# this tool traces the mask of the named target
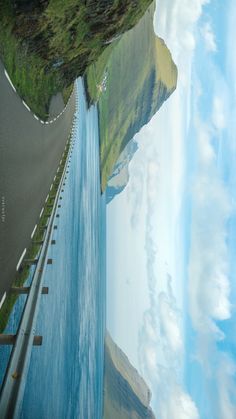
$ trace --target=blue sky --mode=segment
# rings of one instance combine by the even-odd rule
[[[179,78],[176,91],[153,119],[136,137],[140,147],[130,165],[130,180],[128,186],[108,207],[108,242],[113,244],[108,251],[108,306],[108,326],[114,338],[145,378],[153,392],[152,405],[159,419],[232,419],[236,417],[236,317],[235,308],[236,286],[235,240],[236,226],[236,59],[234,43],[235,36],[236,6],[234,0],[158,0],[154,23],[155,30],[166,42],[178,67]]]
[[[234,283],[235,265],[235,164],[235,140],[233,119],[235,115],[235,97],[233,68],[234,64],[230,44],[233,31],[231,16],[235,16],[235,7],[231,1],[222,2],[218,1],[208,4],[199,20],[193,64],[192,77],[192,98],[191,137],[187,141],[193,141],[193,147],[187,154],[187,160],[191,161],[193,154],[198,157],[191,174],[191,182],[186,181],[191,191],[186,199],[191,201],[190,229],[186,226],[186,240],[190,246],[187,262],[186,283],[186,297],[189,303],[185,315],[185,346],[186,350],[185,365],[185,380],[186,388],[195,402],[201,418],[224,418],[228,419],[236,417],[235,349],[235,287]]]

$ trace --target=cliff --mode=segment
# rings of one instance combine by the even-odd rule
[[[107,332],[105,346],[105,365],[104,388],[104,412],[103,419],[145,419],[156,419],[150,407],[151,392],[142,378],[131,364],[126,356],[121,350],[113,341],[109,334]]]
[[[127,144],[142,127],[149,122],[152,117],[175,90],[177,82],[177,70],[170,53],[163,40],[157,37],[154,32],[153,25],[154,4],[152,4],[137,25],[121,37],[116,43],[115,47],[108,53],[102,54],[98,61],[87,73],[88,85],[92,87],[92,80],[98,80],[102,78],[102,83],[98,81],[101,91],[98,102],[99,108],[100,137],[101,145],[102,190],[105,190],[108,180],[112,174],[115,165],[122,151]],[[94,96],[94,89],[89,93]]]

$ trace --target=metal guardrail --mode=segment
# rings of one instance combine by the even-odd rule
[[[59,199],[68,168],[68,163],[72,146],[71,138],[67,140],[66,147],[70,141],[70,147],[67,156],[63,172],[55,198],[51,214],[48,223],[41,249],[36,265],[28,296],[21,319],[12,351],[4,379],[0,396],[0,419],[12,419],[18,410],[23,396],[32,347],[39,337],[35,337],[35,329],[41,294],[43,290],[43,280],[46,267],[48,249],[51,243],[51,238],[53,231],[53,225],[56,214]],[[73,128],[72,133],[73,136]]]

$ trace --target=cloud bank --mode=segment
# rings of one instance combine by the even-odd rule
[[[213,52],[213,53],[217,51],[217,47],[214,33],[212,30],[212,28],[210,22],[206,22],[202,27],[201,30],[201,34],[205,43],[205,47],[208,52]]]
[[[196,137],[196,147],[194,152],[197,157],[192,190],[192,212],[188,278],[188,291],[189,311],[193,328],[196,334],[195,346],[191,349],[196,352],[197,359],[202,368],[202,382],[206,389],[208,405],[211,417],[219,419],[231,419],[236,417],[236,363],[230,348],[225,344],[226,334],[224,325],[234,315],[231,299],[231,278],[229,254],[228,225],[235,209],[232,207],[231,186],[224,174],[225,167],[231,171],[228,154],[233,152],[232,143],[228,140],[234,128],[230,105],[234,111],[230,94],[233,84],[228,81],[209,55],[205,64],[210,70],[207,87],[209,87],[208,100],[208,112],[204,114],[202,110],[205,104],[201,94],[206,88],[204,83],[199,90],[200,94],[194,102],[194,130]],[[216,48],[212,45],[211,51],[215,52]],[[229,68],[227,74],[232,74]],[[209,45],[205,47],[209,51]],[[209,26],[206,31],[210,32]]]
[[[191,242],[188,283],[189,309],[193,328],[197,336],[195,351],[199,364],[203,367],[206,389],[214,417],[230,419],[236,416],[233,399],[234,391],[235,365],[231,358],[217,348],[218,342],[224,341],[224,333],[219,323],[228,320],[233,312],[230,297],[230,286],[227,241],[227,223],[232,212],[230,196],[219,171],[218,162],[218,151],[214,139],[220,139],[229,122],[229,110],[228,97],[225,81],[218,77],[218,71],[211,67],[211,71],[216,75],[211,112],[207,121],[201,120],[199,106],[195,101],[195,112],[194,129],[197,134],[196,145],[197,166],[192,191],[192,213]],[[184,337],[182,327],[182,316],[173,291],[173,280],[168,273],[168,266],[162,273],[165,279],[156,276],[155,264],[161,263],[159,249],[153,228],[152,218],[155,213],[150,199],[147,211],[146,236],[147,272],[150,296],[150,306],[144,316],[143,327],[140,333],[140,365],[153,390],[153,402],[160,418],[200,418],[198,408],[185,387],[182,375],[185,356],[184,351]],[[204,6],[208,1],[195,0],[190,2],[179,0],[174,1],[158,0],[154,23],[156,33],[164,39],[171,51],[179,71],[179,78],[175,99],[171,99],[168,111],[173,113],[173,126],[177,110],[181,109],[178,118],[179,128],[176,133],[186,135],[183,119],[186,121],[190,112],[192,73],[192,64],[196,42],[195,31]],[[218,53],[216,40],[210,21],[198,27],[206,53]],[[194,92],[197,98],[205,89],[197,79],[198,92]],[[158,283],[167,281],[165,291],[160,291]],[[217,401],[212,398],[212,387],[215,386],[217,393]],[[178,135],[172,135],[173,143],[178,144]],[[145,187],[148,193],[150,181]],[[171,109],[172,100],[176,103]]]
[[[217,168],[217,160],[214,149],[211,143],[211,133],[213,129],[209,126],[203,126],[201,122],[197,120],[196,125],[196,130],[198,134],[197,142],[198,170],[195,176],[192,197],[192,208],[191,247],[189,265],[189,282],[190,312],[194,328],[200,332],[205,333],[212,333],[221,339],[221,334],[215,320],[227,320],[230,316],[231,307],[229,299],[230,289],[230,282],[228,278],[228,254],[226,241],[227,235],[226,228],[226,224],[231,212],[230,198],[220,177]]]
[[[179,209],[181,205],[181,185],[183,177],[183,143],[189,122],[191,96],[191,80],[192,62],[195,46],[195,29],[202,12],[203,5],[208,2],[204,0],[194,0],[190,2],[186,0],[158,0],[157,5],[154,23],[156,33],[164,39],[170,49],[178,68],[179,79],[177,89],[173,96],[168,102],[168,116],[166,120],[165,136],[169,139],[162,138],[172,146],[169,150],[169,162],[166,169],[171,173],[169,183],[162,181],[167,188],[165,194],[161,188],[155,172],[155,177],[151,173],[146,177],[147,183],[143,186],[147,196],[146,239],[145,247],[147,264],[147,277],[149,292],[150,308],[145,312],[139,339],[140,344],[139,348],[140,364],[142,372],[151,386],[153,393],[153,406],[161,419],[199,419],[198,408],[184,387],[183,378],[184,344],[182,315],[173,290],[173,282],[167,266],[173,255],[170,254],[166,266],[160,250],[165,246],[175,251],[173,242],[169,241],[173,238]],[[155,232],[157,208],[153,204],[160,199],[167,200],[163,204],[163,219],[168,220],[166,225]],[[161,160],[159,164],[159,176],[165,176],[165,172],[161,169],[166,162]],[[205,37],[209,43],[214,40],[210,38],[210,28],[205,28]],[[205,148],[206,158],[210,158],[212,150]],[[163,233],[165,227],[171,231],[169,236],[167,231]],[[155,188],[158,194],[155,198]],[[169,120],[171,129],[167,125]],[[159,266],[157,278],[157,265]],[[177,155],[182,156],[177,160]],[[159,234],[159,242],[157,238]]]
[[[163,162],[160,156],[160,161],[159,165],[153,164],[151,160],[148,160],[146,174],[146,198],[147,202],[146,217],[145,252],[146,250],[146,266],[150,305],[143,316],[143,324],[139,336],[139,362],[142,373],[152,389],[152,404],[154,409],[157,413],[158,417],[165,419],[199,419],[198,409],[188,393],[184,390],[182,376],[184,344],[183,340],[182,319],[182,314],[174,294],[173,287],[173,280],[168,271],[168,264],[163,259],[163,255],[160,248],[163,246],[163,238],[161,233],[157,241],[158,231],[156,236],[155,222],[158,198],[160,199],[157,186],[163,177],[164,173],[160,174],[160,168]],[[159,275],[157,277],[156,265],[159,265]],[[168,172],[168,166],[164,168]],[[161,290],[160,283],[162,284]]]

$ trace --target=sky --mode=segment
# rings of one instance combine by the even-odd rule
[[[234,47],[236,14],[235,0],[158,0],[154,20],[155,32],[164,39],[178,68],[178,84],[175,92],[135,138],[139,147],[130,164],[130,179],[126,189],[107,206],[108,279],[107,292],[107,325],[113,337],[145,379],[152,390],[152,406],[159,419],[236,419],[236,315],[235,311],[236,291],[236,242],[236,137],[235,133],[236,115],[236,56]]]

